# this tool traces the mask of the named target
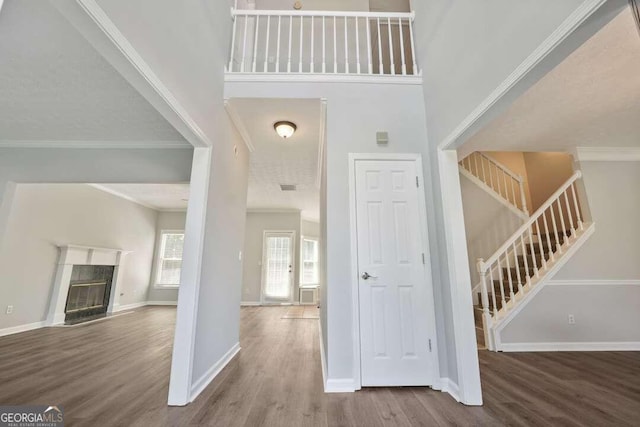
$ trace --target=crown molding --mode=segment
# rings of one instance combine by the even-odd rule
[[[131,196],[125,194],[101,184],[89,183],[87,185],[96,189],[123,199],[150,209],[158,211],[158,208],[146,203],[139,200]]]
[[[289,214],[294,213],[298,214],[302,211],[301,210],[292,208],[247,208],[246,211],[248,213],[255,213],[278,214],[285,214],[285,213]]]
[[[40,148],[73,149],[189,149],[193,147],[187,141],[101,141],[79,140],[73,141],[51,140],[0,140],[0,148]]]
[[[225,109],[236,129],[240,135],[250,153],[252,153],[255,151],[255,147],[252,142],[250,135],[245,126],[236,109],[229,100],[230,99],[225,99],[224,102]]]
[[[576,156],[579,161],[640,161],[640,147],[576,147]]]
[[[156,208],[157,211],[163,213],[185,213],[187,212],[187,208],[168,208],[158,209]]]

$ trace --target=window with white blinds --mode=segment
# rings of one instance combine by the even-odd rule
[[[291,236],[275,235],[267,235],[265,245],[266,254],[265,261],[266,261],[264,294],[266,298],[279,299],[289,299],[291,296],[291,282],[292,254],[292,240]]]
[[[310,285],[315,285],[319,283],[318,260],[318,241],[314,239],[303,238],[302,245],[302,261],[301,284]]]
[[[173,232],[163,231],[161,235],[161,239],[160,246],[156,285],[162,285],[177,286],[180,282],[184,241],[184,232]]]

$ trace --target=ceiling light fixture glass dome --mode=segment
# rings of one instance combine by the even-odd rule
[[[281,137],[285,139],[289,138],[293,135],[297,128],[297,127],[293,122],[287,121],[279,121],[274,124],[274,128],[277,134]]]

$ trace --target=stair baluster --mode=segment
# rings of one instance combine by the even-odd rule
[[[473,290],[480,288],[481,296],[483,325],[493,329],[485,332],[485,342],[491,350],[497,344],[493,341],[494,329],[499,327],[499,321],[515,308],[532,288],[538,285],[548,272],[558,268],[560,258],[572,253],[570,247],[583,235],[584,227],[576,196],[575,181],[581,178],[581,172],[578,171],[564,184],[486,261],[478,258],[477,267],[482,282]],[[569,190],[574,201],[573,207],[569,201]],[[586,230],[591,233],[594,227],[590,227]]]

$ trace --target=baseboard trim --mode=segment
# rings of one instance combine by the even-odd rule
[[[565,352],[588,351],[640,351],[640,342],[545,342],[540,343],[501,343],[500,351],[507,352]]]
[[[324,346],[322,326],[320,319],[318,319],[319,337],[320,354],[323,385],[325,392],[327,387],[327,372],[325,352]]]
[[[259,302],[244,301],[239,304],[242,306],[259,306],[262,304]]]
[[[624,279],[618,280],[605,280],[579,279],[575,280],[567,279],[569,280],[561,279],[563,280],[549,280],[548,283],[549,286],[640,286],[640,280],[628,280]]]
[[[177,306],[177,301],[147,301],[146,305],[153,306]]]
[[[41,328],[47,325],[45,321],[41,321],[37,322],[31,323],[0,329],[0,337],[29,331]]]
[[[147,301],[143,301],[141,302],[133,303],[125,305],[121,305],[115,306],[112,312],[119,312],[133,309],[137,308],[142,307],[148,304],[148,302]]]
[[[450,378],[444,377],[440,379],[439,390],[447,393],[451,395],[457,402],[461,402],[459,392],[459,388],[458,384],[453,381]]]
[[[351,393],[355,392],[355,383],[353,378],[346,378],[342,379],[327,379],[325,385],[325,393]]]
[[[227,365],[241,349],[239,342],[230,348],[228,352],[224,355],[192,385],[191,390],[190,398],[189,402],[193,402],[200,394]]]

